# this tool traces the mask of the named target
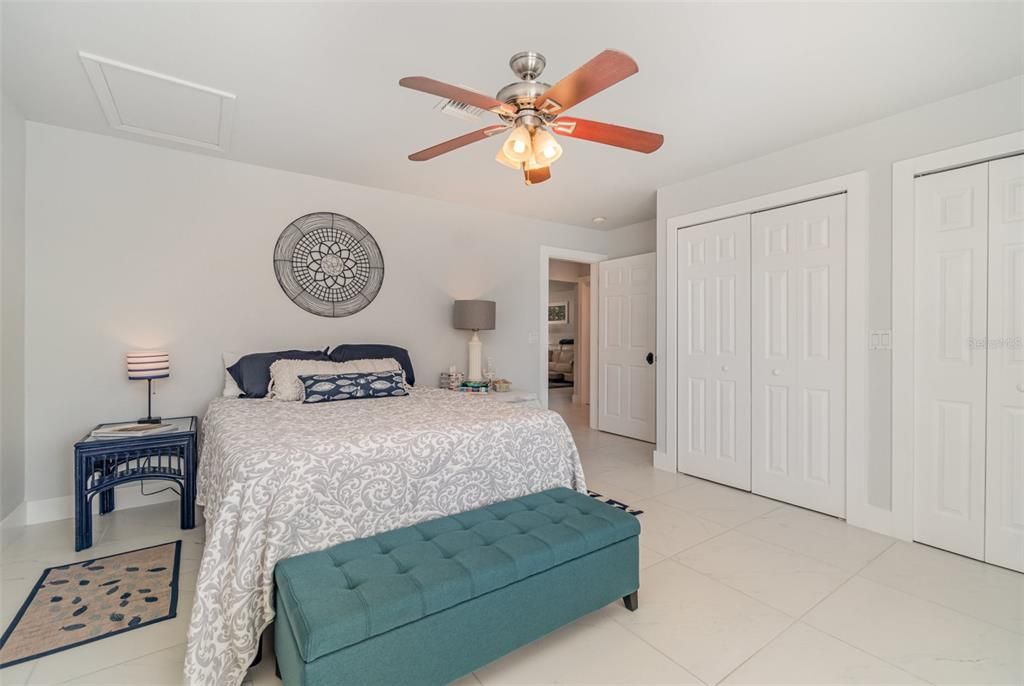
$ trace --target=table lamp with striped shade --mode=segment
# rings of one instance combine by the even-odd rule
[[[151,384],[153,379],[165,378],[169,377],[169,353],[161,351],[136,351],[126,353],[126,366],[129,380],[147,380],[147,417],[138,419],[138,423],[149,424],[161,424],[161,417],[152,417],[151,397],[152,399]]]

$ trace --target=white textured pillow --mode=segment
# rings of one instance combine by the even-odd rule
[[[303,397],[303,387],[298,377],[301,375],[359,373],[402,370],[400,365],[393,357],[384,359],[368,359],[339,362],[311,360],[277,360],[270,367],[271,378],[268,395],[276,400],[291,401],[300,401]]]

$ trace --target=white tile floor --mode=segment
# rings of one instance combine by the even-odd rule
[[[566,391],[553,392],[552,406],[562,412],[576,436],[591,489],[642,508],[640,609],[634,614],[615,603],[460,680],[459,684],[887,684],[920,683],[1024,684],[1024,576],[923,546],[901,542],[846,525],[841,521],[688,477],[652,470],[650,445],[588,429],[585,408],[569,405]],[[177,619],[0,671],[0,684],[179,684],[187,621],[202,544],[202,528],[183,533],[177,529],[175,503],[118,512],[96,520],[96,545],[84,554],[71,554],[72,524],[66,521],[3,531],[0,563],[2,622],[5,627],[44,566],[119,552],[179,538],[184,539],[180,612]],[[255,686],[276,684],[271,658],[250,672],[247,682]]]

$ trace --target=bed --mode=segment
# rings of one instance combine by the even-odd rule
[[[217,399],[212,402],[203,421],[197,502],[205,508],[206,542],[190,624],[185,665],[186,682],[192,686],[239,685],[255,655],[259,636],[273,620],[273,569],[279,560],[336,544],[558,486],[586,492],[583,472],[572,436],[561,417],[555,413],[437,389],[412,389],[407,396],[311,404],[261,399]]]

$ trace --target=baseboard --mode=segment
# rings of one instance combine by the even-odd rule
[[[0,522],[0,528],[7,528],[11,527],[22,526],[25,524],[27,515],[27,503],[22,502]]]
[[[23,520],[19,523],[29,525],[72,518],[74,517],[74,500],[72,495],[54,498],[29,501],[20,505],[19,509],[24,508]],[[157,495],[145,496],[140,493],[138,482],[116,488],[116,510],[133,508],[178,500],[179,496],[170,490]],[[95,497],[92,503],[93,514],[99,514],[99,498]],[[7,527],[7,521],[19,511],[17,509],[3,521]]]
[[[848,503],[845,518],[848,524],[869,530],[892,537],[908,541],[912,541],[912,532],[900,531],[895,525],[892,511],[876,507],[867,503]]]
[[[653,453],[653,461],[655,469],[672,472],[676,472],[678,467],[666,452],[655,450]]]

